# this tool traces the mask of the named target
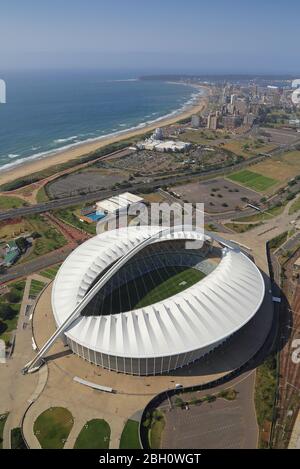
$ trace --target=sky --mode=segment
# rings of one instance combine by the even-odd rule
[[[0,70],[42,68],[62,68],[144,70],[148,72],[208,73],[300,73],[299,47],[300,21],[300,4],[298,0],[162,0],[0,0]]]

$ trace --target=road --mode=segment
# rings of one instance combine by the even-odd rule
[[[44,203],[34,205],[27,207],[23,207],[0,212],[0,221],[2,221],[18,217],[45,212],[61,208],[72,206],[83,203],[102,199],[123,193],[126,190],[140,191],[152,189],[154,190],[162,186],[171,185],[187,180],[199,179],[209,176],[213,177],[236,171],[265,159],[265,156],[258,156],[251,159],[251,161],[244,161],[233,166],[201,172],[196,174],[188,173],[181,176],[176,175],[165,179],[155,180],[151,180],[134,184],[131,185],[133,186],[120,188],[116,190],[105,190],[97,191],[92,193],[69,197],[61,199],[57,199]]]
[[[29,275],[34,272],[37,272],[44,269],[61,262],[74,250],[74,247],[66,247],[60,250],[55,251],[26,263],[22,264],[16,265],[10,268],[8,273],[5,273],[0,276],[0,284],[13,280],[17,278],[25,277]]]

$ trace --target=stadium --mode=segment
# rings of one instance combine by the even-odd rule
[[[43,357],[57,338],[61,337],[74,353],[91,363],[116,372],[142,376],[164,374],[189,364],[207,355],[244,327],[258,313],[264,297],[265,288],[261,273],[252,261],[234,245],[211,233],[202,234],[192,230],[179,230],[171,232],[162,228],[145,226],[122,228],[95,236],[75,249],[60,267],[52,288],[52,309],[57,327],[56,331],[35,358],[30,367]]]

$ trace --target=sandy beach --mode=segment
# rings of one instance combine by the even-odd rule
[[[48,168],[55,165],[61,164],[74,159],[74,164],[76,164],[76,159],[107,145],[130,138],[140,135],[142,135],[158,127],[162,127],[173,124],[182,119],[187,118],[196,113],[202,112],[205,108],[207,104],[207,95],[200,95],[195,103],[175,115],[171,117],[170,116],[149,124],[141,128],[138,128],[124,132],[122,134],[100,138],[91,142],[84,142],[73,147],[56,151],[55,153],[46,155],[38,159],[33,159],[11,168],[3,169],[0,168],[0,185],[28,175]]]

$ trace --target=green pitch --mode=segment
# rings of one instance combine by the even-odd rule
[[[169,278],[148,292],[135,306],[135,308],[139,308],[147,306],[163,300],[180,292],[188,288],[199,281],[205,277],[205,274],[198,270],[191,268],[182,271]]]
[[[265,191],[278,182],[277,180],[248,170],[244,170],[230,175],[227,178],[235,182],[237,182],[251,189],[261,192]]]
[[[100,296],[95,298],[86,309],[84,315],[99,315],[116,314],[138,308],[147,306],[163,300],[176,294],[188,288],[205,277],[205,274],[196,269],[180,266],[169,267],[165,267],[156,269],[128,282],[120,287],[114,290],[104,298]]]

